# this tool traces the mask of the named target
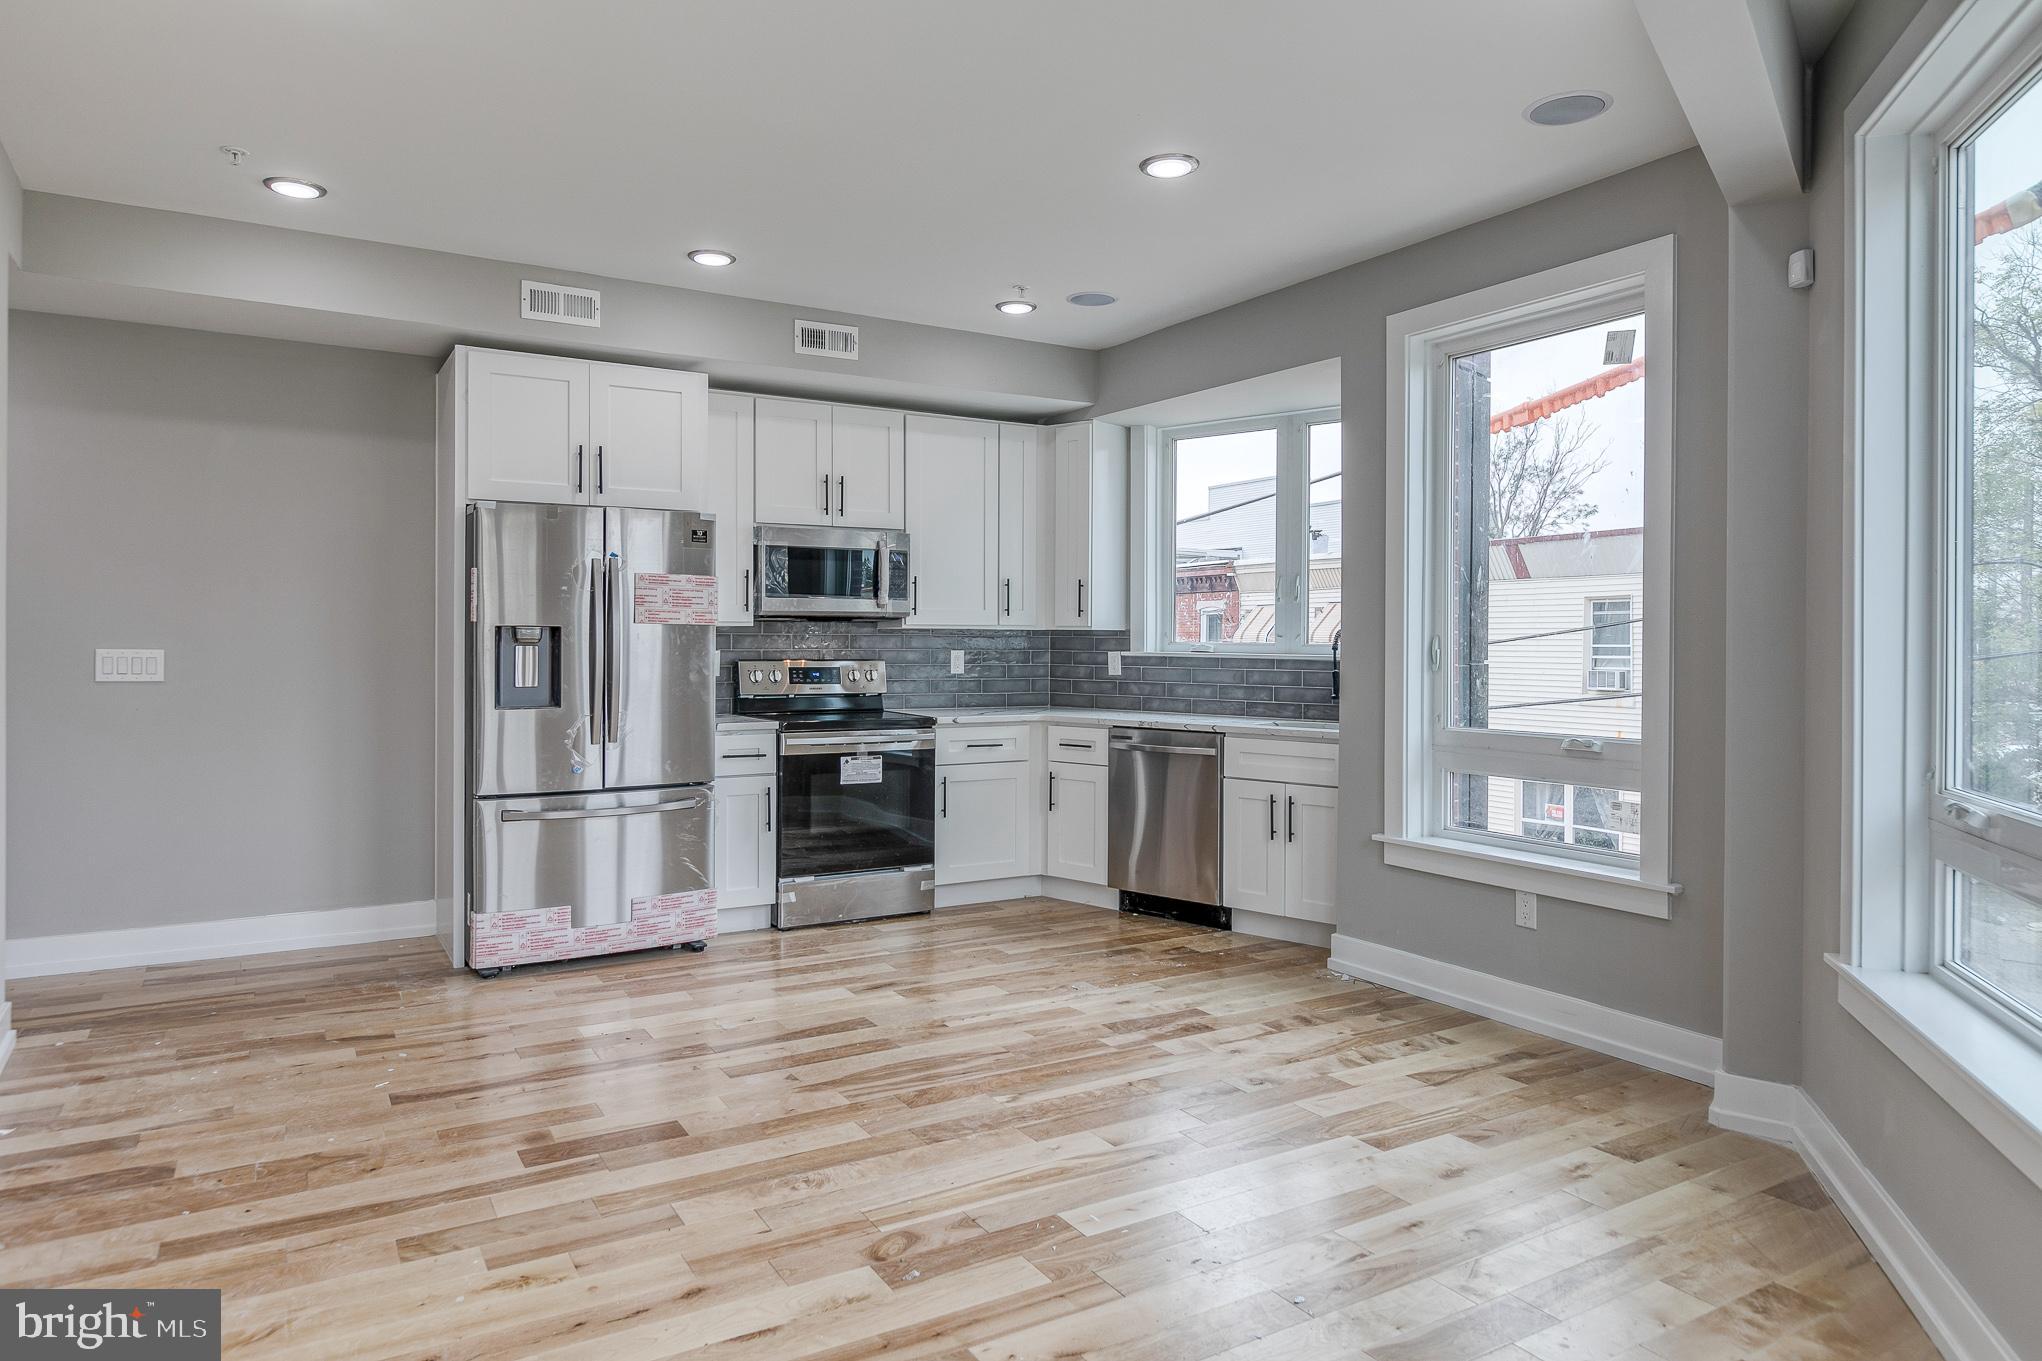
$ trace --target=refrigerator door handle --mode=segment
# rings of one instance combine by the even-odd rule
[[[534,821],[574,820],[615,817],[683,811],[703,806],[707,800],[702,795],[678,800],[647,805],[592,809],[549,809],[545,810],[505,809],[499,813],[500,821],[506,823]]]
[[[621,602],[616,580],[621,564],[613,554],[605,563],[604,589],[605,599],[605,625],[603,633],[604,704],[605,710],[604,742],[613,744],[618,741],[618,712],[621,702],[617,663],[618,611]]]
[[[601,693],[603,684],[600,650],[602,603],[600,598],[603,564],[601,558],[592,558],[589,563],[587,657],[588,742],[593,745],[603,741]]]

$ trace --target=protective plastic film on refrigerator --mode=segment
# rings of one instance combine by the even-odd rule
[[[512,965],[677,945],[700,949],[716,931],[716,901],[711,876],[716,588],[713,521],[691,513],[498,502],[469,510],[469,963],[485,976]]]

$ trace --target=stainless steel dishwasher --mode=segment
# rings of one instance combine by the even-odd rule
[[[1109,738],[1108,884],[1114,888],[1215,907],[1220,901],[1221,738],[1218,733],[1114,728]]]

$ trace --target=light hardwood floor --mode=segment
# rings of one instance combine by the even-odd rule
[[[1934,1351],[1863,1246],[1792,1152],[1708,1126],[1704,1088],[1389,990],[1336,979],[1307,948],[1025,900],[889,923],[723,938],[708,951],[521,970],[488,983],[453,971],[427,940],[25,981],[12,986],[21,1042],[0,1083],[0,1283],[20,1285],[190,1285],[223,1289],[229,1356],[294,1358],[863,1358],[1341,1361],[1684,1361],[1934,1357]]]

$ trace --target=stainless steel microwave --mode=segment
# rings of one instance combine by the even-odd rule
[[[858,617],[905,618],[910,612],[912,583],[909,538],[905,531],[759,524],[755,529],[754,606],[756,617]]]

